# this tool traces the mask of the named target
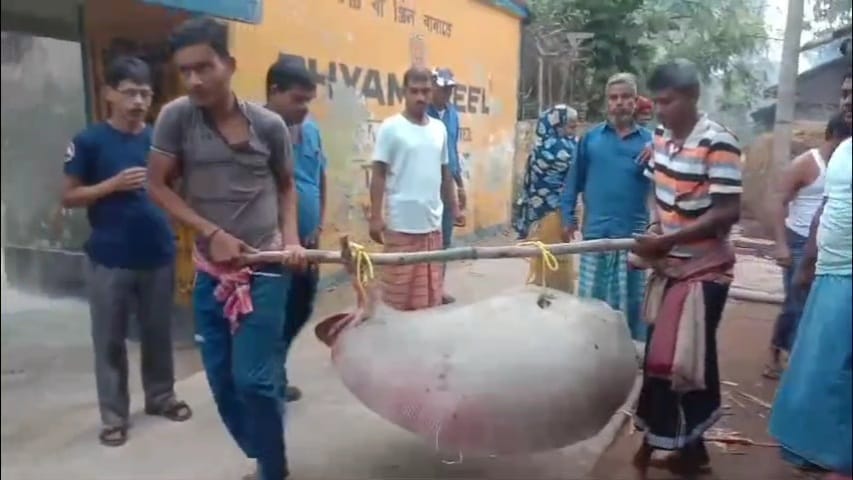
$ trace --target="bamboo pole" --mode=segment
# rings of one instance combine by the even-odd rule
[[[535,258],[542,255],[541,249],[535,245],[514,245],[510,246],[482,247],[473,246],[453,248],[439,251],[396,253],[369,253],[371,263],[375,265],[408,265],[421,263],[462,261],[484,259],[521,258]],[[546,244],[545,246],[550,253],[556,256],[594,252],[628,250],[634,246],[635,241],[631,238],[590,240],[568,243]],[[340,241],[341,251],[308,250],[306,254],[309,262],[329,264],[342,264],[352,271],[353,253],[348,236],[341,236]],[[784,298],[780,295],[736,287],[730,289],[730,298],[743,301],[772,304],[781,304]],[[245,259],[248,264],[269,263],[277,263],[282,259],[283,251],[265,251],[246,255]]]
[[[541,249],[534,245],[515,245],[513,246],[485,247],[461,247],[435,251],[396,253],[369,253],[371,262],[376,265],[407,265],[420,263],[445,262],[485,259],[518,258],[534,258],[542,255]],[[628,250],[634,246],[635,241],[631,239],[601,239],[568,243],[549,244],[545,246],[550,253],[557,256],[569,254],[623,250]],[[340,251],[307,250],[306,254],[309,261],[316,263],[349,264],[344,248]],[[246,255],[245,260],[249,263],[276,263],[282,259],[282,251],[265,251]]]

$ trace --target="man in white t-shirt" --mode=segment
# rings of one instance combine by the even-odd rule
[[[458,224],[464,224],[464,217],[460,212],[448,161],[447,132],[442,122],[426,115],[433,86],[431,72],[425,68],[413,67],[404,73],[405,107],[403,112],[387,118],[379,128],[374,149],[370,191],[371,203],[370,236],[376,242],[384,245],[386,252],[392,253],[440,250],[442,246],[442,217],[446,201]],[[401,310],[414,310],[441,305],[443,292],[442,263],[386,266],[383,270],[383,301],[391,307]]]

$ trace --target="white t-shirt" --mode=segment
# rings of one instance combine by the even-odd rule
[[[848,138],[837,147],[828,164],[826,171],[825,190],[826,201],[817,232],[818,255],[816,267],[816,274],[853,275],[853,237],[850,233],[853,229],[853,140]]]
[[[388,229],[398,232],[420,234],[440,230],[443,210],[443,204],[441,196],[442,166],[448,164],[447,137],[445,126],[441,121],[429,117],[426,125],[418,125],[410,121],[400,113],[385,119],[378,130],[374,148],[373,161],[387,164],[386,197],[386,225]]]

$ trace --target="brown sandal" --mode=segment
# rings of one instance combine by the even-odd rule
[[[116,447],[124,445],[127,440],[127,428],[123,426],[114,426],[112,427],[103,427],[99,434],[99,440],[102,445],[112,447]]]
[[[169,420],[176,422],[182,422],[188,420],[192,417],[192,410],[185,402],[174,399],[158,406],[146,406],[145,411],[146,415],[161,416]]]

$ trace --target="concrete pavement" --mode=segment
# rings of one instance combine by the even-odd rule
[[[194,349],[176,352],[178,395],[192,405],[196,414],[188,423],[176,424],[141,414],[141,394],[138,375],[138,349],[131,344],[133,423],[128,444],[120,448],[104,448],[97,443],[98,422],[86,306],[80,302],[34,300],[24,308],[6,309],[8,295],[4,292],[2,324],[2,478],[16,480],[191,480],[234,480],[252,469],[221,426]],[[341,384],[330,363],[328,349],[315,339],[310,325],[294,344],[289,363],[291,380],[305,391],[303,400],[289,405],[287,441],[293,480],[430,479],[575,479],[585,477],[623,423],[624,415],[620,414],[595,438],[562,450],[527,456],[499,458],[466,458],[454,465],[423,441],[381,419],[361,405]],[[522,283],[528,268],[522,260],[499,260],[457,264],[447,272],[450,290],[462,303],[489,296]],[[322,294],[316,319],[351,305],[352,293],[347,285]]]

